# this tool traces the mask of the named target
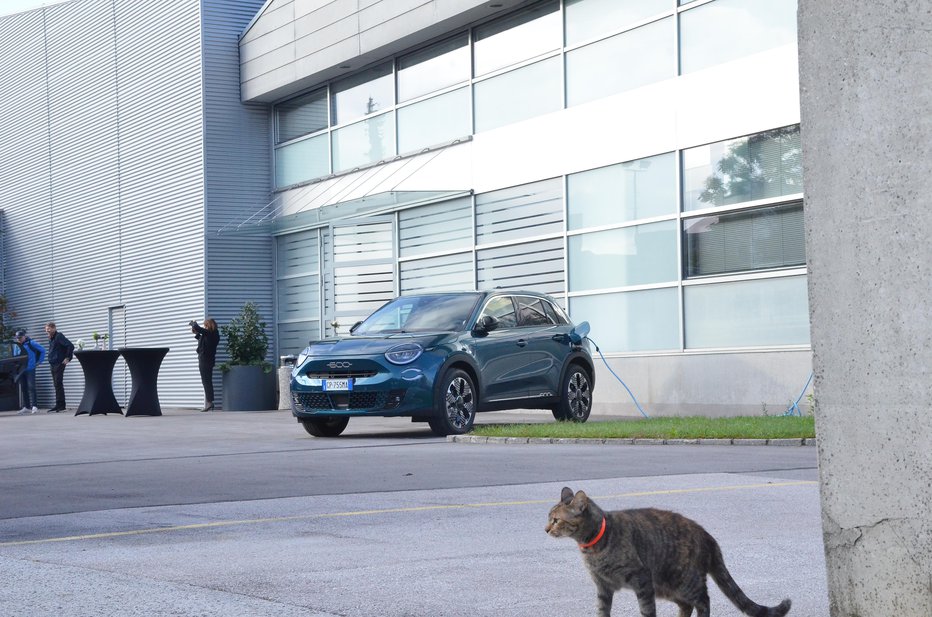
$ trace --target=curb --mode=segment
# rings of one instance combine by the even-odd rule
[[[725,445],[742,446],[793,446],[800,447],[816,445],[816,438],[750,439],[660,439],[636,438],[538,438],[516,437],[485,437],[470,435],[451,435],[446,437],[447,442],[454,443],[477,444],[502,444],[506,445],[521,444],[537,445],[542,444],[571,445],[710,445],[721,446]]]

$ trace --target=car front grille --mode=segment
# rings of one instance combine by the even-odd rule
[[[315,371],[311,370],[304,374],[309,378],[316,379],[344,379],[353,378],[351,379],[368,378],[377,375],[377,370],[353,370]]]
[[[338,393],[319,392],[313,393],[298,392],[293,394],[294,403],[298,409],[310,412],[329,410],[361,410],[394,409],[400,405],[404,397],[405,390],[394,390],[387,392],[379,391],[369,392],[365,391]]]

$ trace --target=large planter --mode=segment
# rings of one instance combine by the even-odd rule
[[[222,407],[224,411],[253,411],[272,410],[276,409],[276,375],[274,371],[265,372],[261,366],[234,365],[229,367],[228,371],[224,372],[222,378],[222,386],[223,398]]]

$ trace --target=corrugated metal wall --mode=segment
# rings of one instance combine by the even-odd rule
[[[121,301],[125,308],[128,346],[167,346],[171,348],[162,365],[159,382],[169,386],[160,389],[161,402],[168,405],[197,404],[203,399],[193,351],[196,344],[186,323],[203,312],[204,283],[203,262],[203,173],[200,35],[200,8],[197,0],[114,1],[114,18],[118,77],[121,228]]]
[[[262,6],[264,0],[243,0],[239,2],[203,0],[203,38],[206,183],[206,257],[207,279],[206,312],[223,325],[239,312],[245,302],[254,301],[266,323],[270,344],[275,340],[273,291],[274,287],[273,244],[270,236],[219,236],[215,231],[227,223],[245,219],[270,202],[271,180],[270,113],[267,105],[240,104],[238,40],[242,31]],[[221,338],[218,361],[226,360],[225,339]],[[276,350],[270,347],[268,360],[276,358]],[[221,384],[218,370],[215,375],[216,388]]]
[[[52,217],[52,198],[51,191],[47,66],[45,55],[44,15],[41,10],[0,19],[0,131],[0,209],[4,210],[5,228],[5,291],[12,310],[19,314],[14,327],[25,327],[39,342],[45,342],[42,326],[53,303],[51,263],[53,256]],[[50,380],[46,369],[39,372],[39,386]]]
[[[172,347],[159,374],[162,405],[197,406],[203,398],[194,353],[196,342],[185,324],[191,319],[202,319],[213,298],[224,297],[205,289],[205,277],[216,270],[223,286],[238,272],[249,271],[237,281],[236,290],[271,308],[271,248],[224,247],[208,259],[211,218],[232,205],[230,217],[267,203],[269,187],[267,113],[262,107],[239,110],[237,36],[261,5],[258,1],[205,3],[203,22],[201,0],[80,0],[0,18],[0,192],[6,225],[5,267],[7,297],[34,338],[46,344],[42,324],[52,318],[72,341],[108,330],[110,315],[125,322],[125,345]],[[69,405],[77,405],[84,382],[78,364],[65,371]],[[40,402],[49,404],[53,395],[47,368],[39,370]],[[226,62],[234,68],[205,80],[203,71]],[[205,181],[205,156],[225,154],[226,158],[209,166]],[[265,290],[250,292],[249,280],[265,283]],[[243,298],[230,299],[221,314]],[[121,334],[122,324],[114,324],[116,336]],[[118,397],[124,399],[118,375]]]

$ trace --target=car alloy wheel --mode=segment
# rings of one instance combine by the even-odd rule
[[[466,433],[471,429],[476,413],[476,394],[471,377],[464,371],[457,369],[451,369],[444,377],[437,411],[438,415],[429,421],[432,430],[439,435],[460,434]]]
[[[559,421],[585,422],[588,418],[592,407],[592,388],[589,373],[582,367],[578,365],[573,365],[568,370],[565,376],[561,390],[561,400],[552,410],[554,418]]]
[[[450,425],[465,432],[472,423],[475,412],[475,399],[471,384],[465,375],[459,375],[450,381],[445,394],[446,412]]]
[[[565,394],[567,403],[568,419],[575,421],[585,421],[588,417],[592,403],[592,395],[591,388],[588,377],[581,369],[576,369],[572,371],[567,383]]]

